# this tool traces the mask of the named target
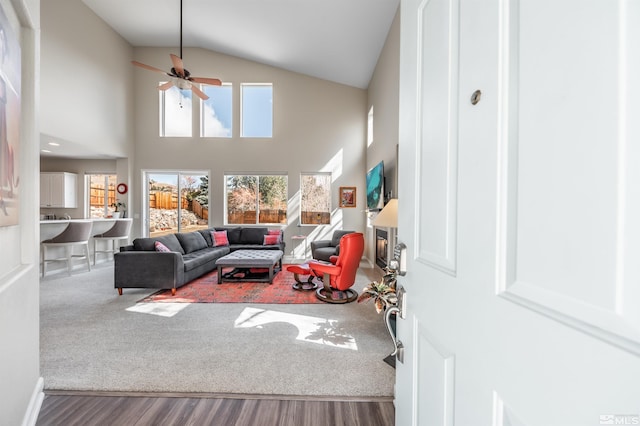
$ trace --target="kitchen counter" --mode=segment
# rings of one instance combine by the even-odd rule
[[[98,234],[104,233],[112,227],[117,219],[111,218],[96,218],[92,219],[70,219],[40,220],[40,241],[48,240],[58,235],[65,230],[69,223],[74,222],[82,222],[91,221],[93,224],[91,234],[92,236]],[[112,256],[101,256],[97,259],[98,263],[112,261]],[[94,243],[93,236],[89,240],[89,251],[93,259]],[[60,265],[53,264],[47,267],[47,271],[65,267],[61,261]],[[59,247],[49,249],[57,252],[64,253],[64,248]],[[108,244],[108,241],[102,241],[98,244]]]
[[[40,221],[40,242],[54,237],[63,231],[67,227],[70,222],[77,222],[92,221],[93,225],[91,233],[93,235],[105,232],[112,227],[116,219],[110,218],[98,218],[94,219],[68,219],[46,220]],[[90,246],[92,246],[92,242],[90,240]]]

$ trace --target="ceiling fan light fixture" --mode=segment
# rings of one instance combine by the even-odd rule
[[[152,71],[164,74],[171,78],[171,82],[162,84],[158,88],[163,91],[173,86],[177,87],[181,90],[190,90],[198,97],[204,101],[210,98],[198,87],[193,83],[198,83],[212,85],[221,85],[222,83],[219,79],[199,77],[192,77],[190,72],[184,68],[182,57],[182,0],[180,0],[180,57],[170,53],[171,62],[173,66],[168,73],[160,69],[135,61],[131,61],[133,65]]]
[[[179,78],[172,78],[173,82],[175,86],[181,90],[188,90],[192,88],[191,83],[183,79]]]

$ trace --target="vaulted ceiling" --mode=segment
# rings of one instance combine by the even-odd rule
[[[204,48],[359,88],[367,88],[400,0],[183,0],[183,46]],[[83,2],[132,45],[138,47],[178,47],[180,43],[180,0],[83,0]]]

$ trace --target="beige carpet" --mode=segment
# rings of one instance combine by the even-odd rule
[[[370,396],[392,396],[396,371],[382,361],[394,349],[381,317],[371,304],[315,305],[215,304],[162,303],[140,304],[135,302],[155,291],[151,289],[126,289],[121,297],[113,287],[113,262],[94,267],[91,272],[77,272],[70,278],[65,272],[41,279],[41,371],[46,389],[73,390],[165,392],[190,392],[363,397]],[[359,292],[370,280],[371,270],[361,270],[355,288]]]

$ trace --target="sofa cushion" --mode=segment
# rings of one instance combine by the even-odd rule
[[[227,232],[227,237],[230,244],[239,244],[241,241],[241,232],[243,228],[241,227],[216,227],[215,230],[218,231],[222,231],[226,230]]]
[[[263,244],[264,236],[267,235],[268,229],[265,227],[246,227],[242,228],[240,241],[239,244],[252,244],[261,245]]]
[[[215,269],[215,260],[229,253],[229,247],[215,247],[213,248],[207,248],[190,253],[183,256],[184,266],[184,271],[186,272],[194,269],[208,263],[212,264],[211,270]]]
[[[172,251],[184,254],[184,251],[180,243],[174,234],[169,234],[162,236],[158,237],[142,238],[138,238],[133,241],[134,249],[140,251],[155,251],[155,242],[159,241]]]
[[[211,232],[215,231],[216,230],[212,228],[210,229],[201,229],[197,231],[202,235],[206,242],[208,247],[212,247],[212,237]]]
[[[222,231],[214,231],[210,234],[212,234],[213,247],[225,246],[229,246],[229,242],[227,232],[226,230]]]
[[[207,242],[201,234],[197,232],[186,232],[184,233],[177,233],[176,236],[178,240],[183,248],[186,254],[202,249],[207,248]]]

